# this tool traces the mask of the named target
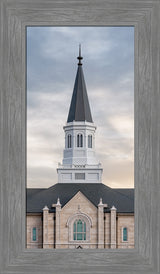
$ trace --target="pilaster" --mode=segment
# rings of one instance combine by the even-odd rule
[[[111,229],[110,227],[111,233],[111,243],[110,247],[111,249],[115,249],[116,247],[116,213],[117,209],[113,206],[112,205],[111,212]]]
[[[47,206],[46,205],[43,209],[43,248],[45,249],[49,248],[48,243],[48,218],[49,210]]]
[[[102,199],[101,197],[99,204],[98,205],[98,247],[99,249],[103,249],[104,247],[104,207],[108,207],[107,206],[106,204],[103,204]]]
[[[58,197],[57,202],[57,204],[54,204],[51,206],[56,208],[56,213],[55,228],[55,248],[57,249],[61,248],[61,241],[60,237],[61,227],[61,207],[60,200]]]

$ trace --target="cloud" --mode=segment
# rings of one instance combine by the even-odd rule
[[[46,188],[56,183],[57,183],[57,177],[55,172],[53,168],[54,167],[47,167],[43,165],[44,166],[40,166],[34,167],[36,166],[30,167],[29,168],[29,180],[27,184],[27,187],[31,188],[33,187],[42,188]],[[35,183],[36,180],[36,185]]]
[[[27,182],[29,187],[47,187],[57,182],[57,174],[56,170],[58,163],[62,161],[64,144],[64,136],[63,127],[67,119],[68,112],[77,68],[77,62],[76,57],[78,53],[78,44],[82,41],[83,67],[88,93],[93,119],[97,127],[96,138],[96,147],[97,157],[101,162],[104,169],[103,178],[103,182],[114,187],[124,187],[133,186],[133,127],[134,87],[133,83],[134,77],[133,71],[134,47],[134,35],[133,28],[125,27],[118,28],[114,27],[47,27],[30,27],[27,31],[27,156]]]

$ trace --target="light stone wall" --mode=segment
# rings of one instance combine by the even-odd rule
[[[134,215],[132,214],[122,214],[122,213],[117,215],[117,248],[134,248]],[[128,231],[128,240],[127,242],[123,242],[123,234],[122,236],[123,231],[122,231],[124,227],[127,227]]]
[[[61,213],[61,228],[60,232],[61,244],[61,248],[75,248],[80,245],[84,248],[97,248],[97,209],[80,191],[62,208]],[[69,233],[73,233],[71,231],[67,226],[67,222],[74,214],[76,219],[76,213],[78,217],[81,214],[87,215],[92,221],[92,227],[90,227],[90,240],[79,243],[72,240],[70,239],[73,239],[73,235],[69,235]]]
[[[27,214],[27,218],[26,222],[27,226],[27,248],[42,248],[42,214]],[[38,232],[37,239],[37,241],[36,242],[32,241],[32,231],[33,227],[36,227]]]
[[[46,239],[48,239],[44,248],[77,248],[80,244],[83,248],[107,248],[111,248],[111,233],[115,228],[111,224],[111,213],[99,214],[101,215],[100,222],[99,230],[102,225],[105,228],[100,231],[105,234],[101,236],[104,240],[103,247],[102,246],[102,242],[98,247],[98,210],[80,191],[60,210],[60,222],[58,226],[56,224],[54,220],[55,213],[48,213],[47,218],[43,218],[47,223],[42,223],[42,214],[27,214],[27,248],[43,248],[43,242],[42,244],[43,234],[43,228],[45,229],[47,226],[47,231],[44,231],[44,235],[46,235]],[[134,248],[134,214],[124,214],[116,213],[116,248]],[[85,217],[89,225],[90,232],[89,241],[77,242],[73,241],[73,230],[71,230],[69,226],[69,222],[72,222],[73,227],[73,221],[81,215]],[[123,243],[122,233],[123,226],[128,228],[128,241]],[[36,242],[32,242],[32,228],[35,227],[38,229],[38,237]],[[60,242],[56,244],[56,231],[53,229],[57,227],[59,229],[60,237]]]
[[[48,220],[48,248],[52,248],[50,249],[54,248],[54,213],[49,213]]]
[[[111,236],[110,224],[111,225],[110,213],[105,213],[104,228],[104,248],[110,248]]]

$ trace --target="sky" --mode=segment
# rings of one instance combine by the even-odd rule
[[[92,116],[95,125],[97,126],[95,143],[96,149],[96,155],[103,168],[102,182],[110,187],[117,188],[129,188],[134,187],[134,27],[27,27],[27,187],[34,188],[47,188],[57,183],[57,172],[58,162],[62,163],[64,144],[64,134],[63,127],[67,120],[70,103],[77,69],[77,61],[79,43],[81,43],[81,50],[83,58],[83,69]]]

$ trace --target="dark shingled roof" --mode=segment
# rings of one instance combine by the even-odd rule
[[[75,83],[70,106],[69,113],[68,117],[67,122],[80,121],[85,121],[93,123],[93,122],[90,109],[88,97],[85,82],[82,68],[82,64],[79,64],[78,67]]]
[[[55,209],[52,208],[52,204],[54,204],[57,202],[57,198],[60,198],[60,202],[63,207],[79,190],[97,207],[101,197],[103,202],[108,204],[108,209],[104,209],[107,211],[114,205],[117,209],[117,213],[134,213],[134,189],[113,189],[103,184],[92,184],[80,183],[82,184],[77,183],[73,183],[67,184],[69,183],[58,183],[49,188],[45,189],[27,189],[27,213],[40,213],[46,204],[51,212],[54,212]]]

